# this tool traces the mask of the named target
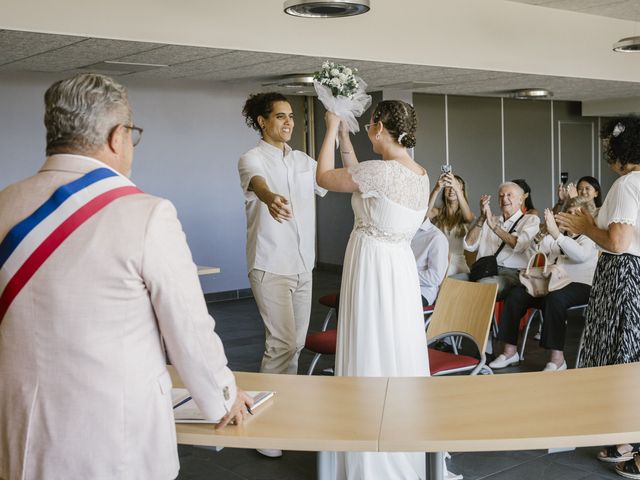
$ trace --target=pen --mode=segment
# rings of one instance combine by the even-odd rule
[[[248,406],[246,407],[249,414],[254,415],[253,411],[252,411],[251,407]]]
[[[193,397],[189,396],[187,397],[173,406],[173,409],[175,409],[191,400],[192,398]]]

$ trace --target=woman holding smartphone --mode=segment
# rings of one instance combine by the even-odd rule
[[[476,218],[468,204],[465,182],[461,177],[452,173],[450,165],[442,165],[442,173],[430,195],[428,215],[433,224],[439,228],[448,238],[450,261],[447,276],[462,273],[469,273],[469,269],[464,256],[463,240],[468,230],[468,225]],[[434,207],[439,195],[443,206]]]

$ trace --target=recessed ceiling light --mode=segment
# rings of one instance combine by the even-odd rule
[[[333,18],[351,16],[362,14],[370,10],[369,0],[285,0],[283,8],[285,13],[293,16],[313,18]]]
[[[293,74],[276,77],[272,77],[264,80],[262,86],[282,93],[286,95],[307,95],[311,96],[315,95],[315,90],[313,84],[313,74],[306,73],[302,74]]]
[[[546,89],[540,88],[524,88],[526,89],[521,89],[510,92],[510,96],[517,99],[543,99],[553,97],[553,93]]]
[[[624,38],[620,40],[613,45],[613,50],[617,52],[623,52],[627,53],[632,52],[640,52],[640,36],[635,36],[631,37]]]

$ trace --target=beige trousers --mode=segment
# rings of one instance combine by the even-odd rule
[[[299,355],[304,346],[310,318],[312,287],[312,276],[311,272],[294,275],[278,275],[254,269],[249,272],[249,278],[254,297],[265,326],[265,347],[260,371],[264,373],[289,374],[297,374]]]

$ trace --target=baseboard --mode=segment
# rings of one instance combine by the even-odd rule
[[[207,293],[204,295],[206,303],[211,303],[234,300],[250,298],[253,298],[253,294],[250,288],[241,289],[218,292]]]

